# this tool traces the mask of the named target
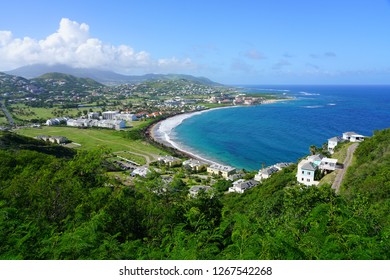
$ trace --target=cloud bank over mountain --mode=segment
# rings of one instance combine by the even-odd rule
[[[29,37],[19,38],[14,37],[11,31],[0,31],[0,63],[3,70],[10,70],[24,65],[35,64],[65,64],[73,67],[86,68],[96,68],[116,71],[121,73],[181,71],[192,70],[196,67],[189,58],[181,60],[175,57],[154,59],[151,54],[146,51],[135,51],[131,46],[125,45],[116,46],[102,41],[100,39],[91,37],[89,30],[89,26],[85,23],[79,23],[63,17],[60,22],[58,30],[54,33],[41,40]]]

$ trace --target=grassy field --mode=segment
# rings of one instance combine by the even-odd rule
[[[130,160],[134,161],[140,164],[149,163],[156,160],[159,155],[164,155],[167,153],[144,141],[139,140],[133,141],[121,137],[118,132],[106,129],[82,129],[67,127],[47,126],[43,126],[40,128],[27,128],[16,130],[15,132],[21,135],[32,137],[39,135],[64,136],[70,140],[81,145],[78,149],[85,149],[108,148],[112,153],[124,152]]]
[[[68,116],[72,115],[76,116],[79,112],[83,112],[84,108],[79,109],[77,108],[66,109],[52,108],[38,108],[27,106],[23,104],[19,103],[21,104],[14,104],[10,106],[10,109],[12,109],[12,114],[17,118],[22,120],[39,119],[47,119],[54,118],[57,116],[53,113],[57,111],[60,112],[61,117],[62,116]]]

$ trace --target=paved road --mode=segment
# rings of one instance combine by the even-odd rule
[[[2,110],[7,118],[9,122],[9,124],[11,127],[15,126],[15,123],[11,115],[7,109],[3,102],[0,102],[0,106]]]
[[[339,191],[340,186],[342,182],[346,171],[351,163],[353,155],[359,143],[355,143],[350,146],[349,146],[347,150],[347,154],[346,158],[343,163],[344,165],[343,169],[339,170],[339,172],[336,176],[334,183],[332,184],[332,188],[335,189],[336,193],[340,192]]]

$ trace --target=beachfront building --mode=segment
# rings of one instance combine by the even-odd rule
[[[207,172],[211,175],[218,175],[223,177],[226,179],[231,175],[235,173],[236,171],[236,169],[234,167],[221,165],[219,164],[213,164],[208,167],[207,168]]]
[[[199,160],[194,159],[190,159],[183,162],[183,167],[187,168],[193,171],[200,172],[206,170],[206,169],[208,165],[207,163]]]
[[[296,176],[298,182],[303,184],[307,186],[316,185],[320,182],[315,180],[315,173],[319,170],[326,173],[334,171],[338,168],[337,163],[337,159],[328,158],[318,154],[316,155],[308,156],[307,158],[299,162]]]
[[[158,160],[159,162],[169,166],[170,167],[178,166],[181,165],[181,160],[178,158],[171,156],[170,156],[166,155],[168,156],[158,157]]]
[[[207,193],[211,192],[212,190],[213,189],[209,186],[198,185],[196,186],[192,186],[189,190],[189,195],[194,198],[195,197],[197,196],[199,192],[203,191]]]
[[[241,179],[235,182],[234,182],[232,187],[230,187],[228,191],[231,192],[241,193],[241,194],[250,189],[258,185],[258,182],[252,179],[253,180],[247,180]]]

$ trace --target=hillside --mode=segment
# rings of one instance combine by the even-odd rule
[[[73,86],[95,87],[99,87],[103,86],[102,84],[97,82],[92,79],[88,78],[79,78],[72,75],[54,72],[52,73],[47,73],[36,78],[32,79],[32,81],[36,81],[36,82],[47,86],[48,84],[52,84],[56,82],[61,82],[65,84],[69,84]]]
[[[190,75],[176,74],[156,74],[134,75],[124,75],[109,71],[97,69],[79,68],[75,68],[60,64],[52,65],[47,65],[38,64],[32,65],[24,66],[8,72],[6,73],[24,77],[29,79],[38,77],[48,73],[54,72],[67,74],[81,78],[89,78],[101,83],[108,85],[117,85],[129,83],[138,83],[153,80],[171,80],[184,79],[205,85],[214,86],[220,86],[222,85],[203,77],[195,77]]]
[[[336,195],[329,185],[307,187],[297,184],[295,178],[296,166],[292,165],[275,174],[269,179],[241,195],[236,193],[224,194],[223,188],[230,183],[221,179],[215,183],[212,195],[201,193],[195,198],[189,196],[185,169],[171,168],[173,174],[171,182],[166,182],[157,171],[152,172],[145,178],[137,178],[133,185],[125,186],[109,177],[104,167],[105,151],[81,151],[73,158],[56,158],[41,152],[26,150],[20,144],[17,152],[10,151],[4,141],[0,148],[0,259],[183,259],[295,259],[299,260],[324,259],[369,260],[390,258],[389,220],[390,206],[389,183],[390,166],[389,161],[390,129],[378,132],[358,147],[353,165],[340,195]]]

